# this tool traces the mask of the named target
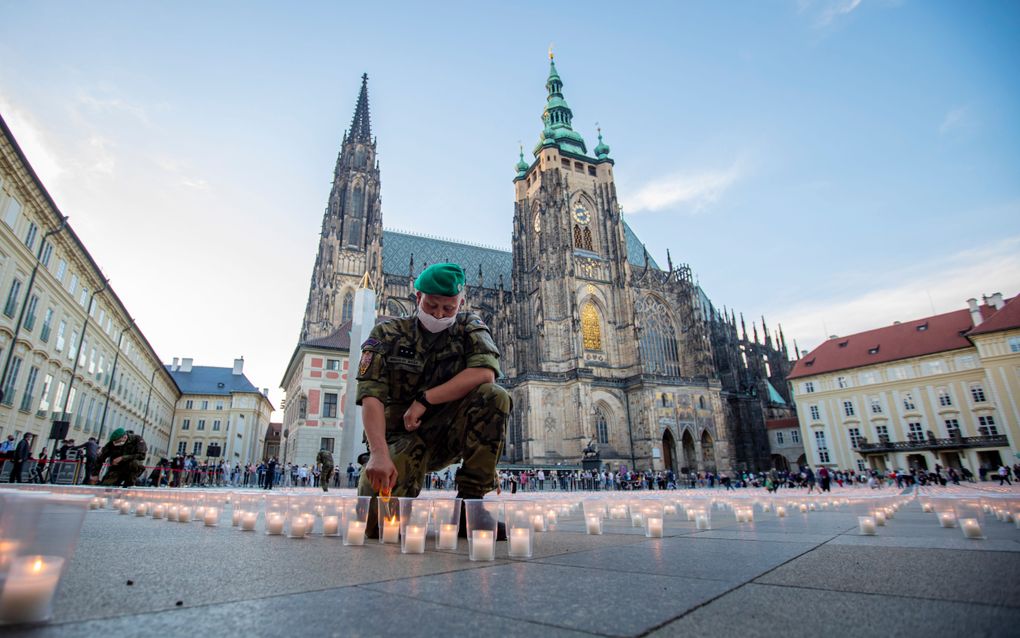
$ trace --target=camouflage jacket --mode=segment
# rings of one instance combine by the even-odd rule
[[[474,313],[461,312],[452,327],[437,334],[430,333],[423,328],[415,315],[383,322],[375,326],[370,336],[361,346],[356,403],[360,406],[365,396],[379,399],[384,404],[388,431],[403,430],[402,416],[419,392],[441,385],[466,368],[482,367],[491,369],[500,377],[499,352],[485,323]]]
[[[103,463],[119,457],[123,457],[121,462],[115,467],[134,461],[143,464],[147,453],[147,446],[141,436],[133,434],[128,436],[126,442],[120,446],[114,446],[112,442],[106,444],[102,449],[96,461],[96,469],[101,468]]]
[[[323,449],[318,452],[316,459],[316,463],[323,467],[334,467],[334,460],[332,454],[327,450]]]

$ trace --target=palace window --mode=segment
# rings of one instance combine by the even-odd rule
[[[903,405],[905,410],[910,411],[915,410],[916,406],[913,400],[911,392],[906,392],[903,396]]]
[[[197,456],[201,454],[202,450],[202,441],[195,441],[193,445],[193,454]]]
[[[776,434],[776,440],[778,445],[784,445],[784,436],[782,431],[777,431]]]
[[[849,428],[848,433],[852,448],[858,448],[860,444],[861,435],[860,434],[860,430],[857,428]]]
[[[811,405],[809,408],[811,418],[814,422],[820,420],[820,411],[818,405]]]
[[[339,359],[326,359],[326,365],[325,369],[329,371],[340,371],[340,363],[341,363]]]
[[[191,423],[190,419],[184,419],[182,423],[182,425],[181,429],[184,430],[189,430],[190,428],[190,423]]]
[[[850,384],[848,378],[844,376],[838,376],[837,379],[837,386],[842,389],[848,388]]]
[[[818,450],[819,462],[824,463],[830,462],[830,456],[827,448],[827,444],[825,434],[823,431],[819,430],[814,433],[817,451]]]
[[[993,416],[987,415],[989,416],[979,416],[978,418],[979,432],[983,435],[990,436],[994,436],[998,435],[997,427]]]
[[[882,414],[883,410],[879,397],[870,397],[870,409],[873,414]]]
[[[202,431],[206,430],[205,429],[206,421],[203,419],[199,419],[197,423],[197,430]]]
[[[888,427],[884,425],[875,426],[875,431],[880,441],[889,441]]]
[[[187,453],[187,441],[179,441],[178,446],[177,452],[179,455],[183,455]]]
[[[921,424],[917,422],[908,423],[908,437],[910,441],[918,442],[922,442],[924,438],[923,430]]]
[[[855,411],[854,404],[850,401],[844,401],[843,406],[844,412],[846,417],[850,417],[855,416]]]
[[[1020,352],[1020,337],[1009,337],[1008,342],[1009,348],[1011,353],[1016,353]]]
[[[970,386],[970,390],[974,403],[981,403],[986,401],[986,396],[982,386],[979,384],[973,384]]]
[[[809,381],[804,383],[803,387],[805,393],[811,393],[815,392],[815,386],[813,382]]]
[[[669,311],[659,302],[653,298],[646,296],[641,319],[643,326],[640,337],[639,348],[645,371],[651,374],[674,376],[680,376],[680,362],[675,330],[669,319]]]
[[[337,413],[338,393],[328,393],[324,393],[323,410],[322,418],[337,418]]]
[[[945,388],[938,388],[938,397],[939,405],[943,407],[948,407],[953,405],[952,398],[947,389]]]
[[[948,436],[952,438],[955,437],[959,437],[961,434],[959,422],[957,419],[953,418],[954,419],[946,419],[944,422]]]
[[[598,351],[602,350],[600,321],[598,312],[594,303],[587,301],[583,306],[581,312],[581,324],[584,350],[589,350]]]
[[[794,443],[800,443],[800,434],[799,430],[792,430],[790,431],[791,437],[791,441]]]
[[[595,414],[595,432],[598,443],[603,444],[608,444],[609,440],[608,431],[608,420],[604,410],[600,407],[596,407]]]

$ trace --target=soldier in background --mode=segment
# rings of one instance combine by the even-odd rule
[[[465,273],[457,264],[441,263],[427,267],[415,281],[418,310],[412,317],[391,320],[377,325],[362,346],[358,373],[357,404],[363,407],[364,428],[371,455],[359,481],[359,495],[376,495],[381,491],[391,491],[392,495],[413,497],[419,495],[427,472],[436,471],[462,460],[457,476],[458,498],[479,499],[496,487],[496,468],[505,440],[505,427],[511,403],[508,393],[494,382],[499,373],[499,352],[486,325],[476,314],[463,312]],[[376,532],[371,520],[367,529]]]
[[[110,440],[101,450],[95,466],[95,472],[92,476],[93,484],[98,478],[98,473],[104,463],[109,460],[110,466],[100,485],[112,486],[133,487],[137,478],[144,470],[144,461],[147,451],[147,447],[141,436],[128,432],[123,428],[117,428],[111,434]]]
[[[320,466],[319,484],[324,492],[328,491],[329,482],[334,470],[334,460],[331,452],[323,445],[322,449],[318,452],[316,459],[316,463]]]

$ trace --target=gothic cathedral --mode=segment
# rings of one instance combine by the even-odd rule
[[[302,343],[349,329],[354,290],[367,272],[378,295],[380,313],[398,317],[414,311],[413,278],[431,262],[458,262],[470,276],[466,304],[488,323],[503,355],[503,380],[514,401],[504,459],[505,463],[576,466],[589,443],[597,444],[603,464],[641,469],[726,472],[769,469],[771,461],[765,421],[794,414],[785,379],[791,365],[781,328],[773,339],[762,319],[762,338],[754,325],[751,337],[732,312],[716,309],[694,279],[688,265],[659,267],[627,224],[616,193],[610,149],[600,135],[591,155],[581,134],[575,131],[555,61],[551,57],[542,132],[529,164],[521,153],[513,181],[515,196],[511,252],[459,242],[382,229],[379,168],[369,120],[367,76],[363,77],[352,126],[344,137],[326,210],[301,335]]]

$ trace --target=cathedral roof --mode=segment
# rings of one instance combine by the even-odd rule
[[[416,276],[429,264],[444,262],[456,263],[463,267],[467,275],[468,285],[477,285],[479,268],[481,268],[485,287],[496,287],[502,274],[505,288],[510,288],[512,272],[512,253],[501,249],[476,245],[443,238],[433,237],[386,229],[383,234],[383,267],[386,274],[401,276]],[[627,244],[628,260],[635,267],[644,267],[644,245],[625,221],[624,227]],[[658,270],[658,264],[649,256],[649,266]],[[415,272],[409,273],[408,268],[413,256]]]

